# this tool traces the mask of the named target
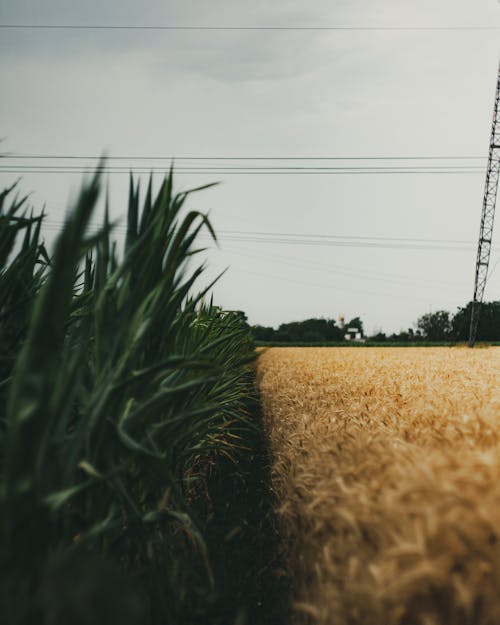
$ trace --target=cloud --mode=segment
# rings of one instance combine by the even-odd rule
[[[66,58],[91,58],[98,56],[104,58],[134,52],[138,54],[149,52],[154,71],[189,73],[226,81],[272,80],[302,75],[311,70],[314,54],[314,43],[318,34],[307,32],[237,31],[32,31],[3,31],[0,52],[5,62],[14,58],[34,58],[48,62],[53,58],[59,58],[62,49]],[[91,0],[77,6],[58,0],[49,0],[42,5],[26,0],[6,0],[1,17],[4,22],[99,24],[170,24],[185,25],[242,26],[323,24],[327,18],[329,3],[323,0],[311,7],[298,0],[286,0],[279,3],[270,3],[259,0],[249,3],[214,0],[208,3],[197,0],[185,0],[181,3],[150,2],[145,6],[128,0],[118,3],[103,3]]]

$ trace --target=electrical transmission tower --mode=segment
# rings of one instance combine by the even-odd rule
[[[498,185],[500,173],[500,66],[499,66],[489,151],[488,165],[482,211],[477,255],[474,292],[472,307],[469,340],[469,346],[473,347],[475,343],[479,319],[480,310],[483,299],[485,287],[488,276],[488,270],[492,240],[495,209]]]

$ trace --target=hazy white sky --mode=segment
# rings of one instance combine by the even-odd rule
[[[220,186],[193,197],[191,207],[209,211],[216,229],[222,232],[219,251],[210,252],[210,275],[230,267],[215,289],[215,300],[224,307],[246,310],[251,322],[272,325],[313,316],[362,316],[368,330],[398,331],[411,325],[421,313],[442,308],[451,310],[471,299],[476,249],[499,52],[500,30],[186,31],[0,30],[0,133],[3,151],[24,154],[97,155],[106,150],[110,156],[375,157],[455,156],[465,160],[435,161],[343,161],[298,163],[326,166],[467,166],[467,173],[439,174],[266,174],[262,175],[178,174],[177,183],[181,189],[220,179]],[[495,0],[379,0],[293,0],[269,1],[199,0],[129,2],[1,0],[0,23],[246,26],[351,26],[382,27],[500,26],[500,4]],[[64,173],[24,173],[21,189],[32,192],[34,206],[47,205],[50,238],[80,183],[80,175]],[[371,239],[370,246],[318,245],[319,236],[370,237],[425,239],[423,249]],[[314,245],[231,239],[223,232],[300,233],[312,237]],[[110,175],[113,214],[124,214],[126,175]],[[500,299],[500,266],[487,285],[486,299]],[[428,249],[427,239],[465,242],[441,245],[460,249]],[[0,171],[0,185],[10,183],[17,175]],[[3,159],[2,167],[36,163]],[[492,264],[500,257],[500,238],[497,234]],[[160,161],[147,161],[146,166],[160,166]],[[45,165],[76,163],[44,161]]]

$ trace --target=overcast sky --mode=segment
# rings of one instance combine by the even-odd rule
[[[169,157],[456,157],[450,160],[242,161],[189,162],[205,171],[208,166],[273,166],[371,167],[362,173],[198,174],[179,172],[176,183],[181,190],[218,179],[222,184],[192,198],[191,207],[209,211],[220,238],[220,250],[209,253],[210,275],[230,267],[215,289],[216,302],[227,308],[245,310],[251,322],[269,325],[311,317],[362,316],[368,331],[397,331],[410,326],[426,311],[463,306],[472,295],[478,233],[500,46],[500,30],[402,30],[409,27],[500,26],[500,4],[495,0],[282,0],[278,2],[229,0],[135,1],[1,0],[0,24],[86,24],[216,26],[330,26],[393,27],[397,30],[274,31],[0,30],[0,132],[3,152],[44,155],[91,155]],[[81,174],[24,173],[21,185],[38,208],[45,204],[48,215],[47,238],[53,236],[80,184]],[[124,213],[127,175],[109,175],[113,215]],[[89,165],[92,161],[40,161],[2,159],[2,169],[22,165]],[[254,233],[307,234],[307,245],[291,242],[288,236],[267,243]],[[372,167],[403,167],[418,172],[440,165],[452,173],[385,173]],[[500,265],[487,285],[486,300],[500,299]],[[126,161],[110,162],[114,165],[160,167],[165,161]],[[15,180],[17,173],[3,171],[0,176],[2,186]],[[500,258],[500,234],[496,234],[492,265]],[[424,239],[419,242],[393,239]]]

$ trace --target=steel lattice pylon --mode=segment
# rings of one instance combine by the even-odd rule
[[[469,339],[469,346],[473,347],[476,340],[480,309],[483,299],[487,279],[492,240],[495,209],[500,170],[500,67],[499,65],[491,135],[490,141],[488,165],[482,211],[477,255],[474,292],[472,306]]]

